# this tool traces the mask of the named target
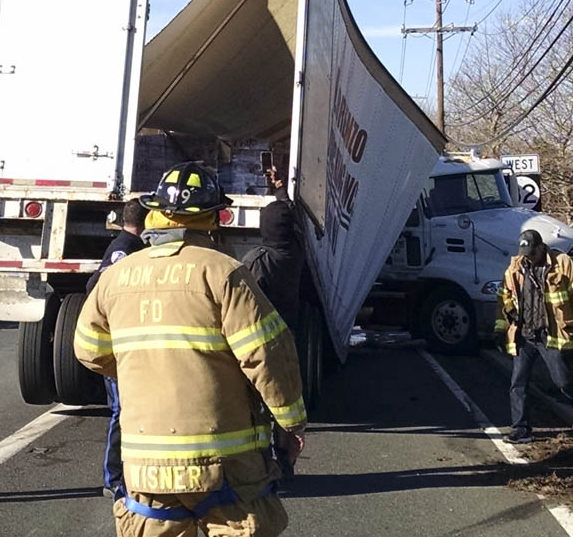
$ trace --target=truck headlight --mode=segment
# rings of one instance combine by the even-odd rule
[[[482,288],[481,292],[484,294],[489,295],[497,295],[502,283],[502,281],[497,280],[495,281],[490,281],[485,284]]]

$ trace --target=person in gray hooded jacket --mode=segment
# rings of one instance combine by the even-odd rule
[[[260,232],[262,240],[262,245],[254,248],[247,253],[242,260],[243,264],[249,269],[260,287],[284,320],[292,333],[296,333],[299,304],[299,290],[304,259],[303,252],[296,234],[293,210],[283,201],[276,201],[271,203],[261,211],[260,224]]]

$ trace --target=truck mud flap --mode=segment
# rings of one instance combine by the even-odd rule
[[[38,322],[43,318],[46,305],[46,297],[50,291],[49,287],[46,282],[42,281],[40,274],[22,273],[12,273],[8,274],[0,274],[0,320],[7,321]]]

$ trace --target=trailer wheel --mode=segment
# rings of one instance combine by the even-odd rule
[[[421,312],[421,327],[427,342],[431,350],[451,355],[477,352],[477,344],[475,314],[470,300],[464,293],[452,286],[448,286],[439,288],[430,294],[423,304]]]
[[[18,346],[18,363],[20,392],[24,401],[29,404],[51,404],[56,398],[53,364],[53,344],[56,319],[60,303],[56,295],[50,294],[46,300],[44,318],[37,322],[23,322],[19,323]]]
[[[324,363],[324,332],[323,323],[320,310],[315,306],[309,303],[304,303],[302,307],[302,326],[299,327],[299,342],[298,346],[299,352],[299,360],[303,385],[303,397],[307,408],[312,409],[316,404],[322,392],[322,387]]]
[[[314,406],[321,398],[323,390],[324,367],[325,355],[325,339],[327,331],[325,328],[320,310],[317,308],[313,308],[314,323],[315,329],[315,361],[314,378],[313,401]]]
[[[62,303],[57,317],[54,340],[54,373],[56,390],[59,401],[65,404],[76,405],[105,403],[105,391],[102,377],[92,372],[79,363],[76,358],[73,346],[74,335],[78,317],[86,297],[84,294],[74,293],[66,296]]]
[[[312,317],[311,313],[313,308],[310,304],[305,302],[301,306],[302,313],[299,324],[297,335],[297,343],[299,359],[299,363],[302,381],[302,385],[303,398],[307,407],[310,407],[313,397],[314,373],[315,368],[314,361],[315,356],[312,350],[313,340],[312,329]]]

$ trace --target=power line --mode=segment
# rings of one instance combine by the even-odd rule
[[[453,66],[452,71],[454,71],[461,48],[465,35],[465,34],[461,37],[452,66]],[[467,1],[467,8],[465,17],[464,22],[464,26],[467,25],[469,18],[469,13],[473,3]],[[461,66],[465,57],[465,53],[462,58],[462,62],[460,63],[460,68],[455,72],[457,73],[461,67]],[[470,38],[468,40],[468,45],[471,40],[472,34],[470,34]],[[468,49],[466,45],[466,53]]]
[[[460,146],[468,146],[479,147],[490,144],[504,137],[525,119],[558,87],[562,80],[568,77],[573,71],[573,69],[569,69],[573,63],[573,55],[571,55],[568,60],[540,97],[535,101],[529,109],[524,112],[514,121],[507,127],[494,137],[488,140],[481,142],[469,144],[463,143],[448,137],[449,141]]]
[[[517,70],[521,63],[531,56],[535,55],[541,47],[543,40],[541,40],[532,53],[532,47],[541,36],[546,27],[550,24],[557,11],[564,0],[560,0],[559,4],[540,30],[535,36],[525,51],[520,52],[518,60],[513,65],[509,72],[504,74],[504,79],[508,81],[502,88],[499,88],[497,96],[492,93],[488,93],[467,107],[464,112],[468,112],[473,109],[486,100],[495,100],[495,105],[486,112],[489,113],[493,111],[506,101],[529,75],[532,69],[516,83],[514,84],[511,75]],[[451,126],[463,126],[474,122],[483,116],[484,112],[480,110],[477,117],[475,117],[462,123],[451,124]],[[536,67],[552,47],[554,43],[552,43],[535,63]],[[568,0],[558,17],[562,15],[570,1]]]
[[[488,14],[475,24],[479,25],[485,21],[497,8],[501,4],[502,0],[498,0],[497,4],[488,12]]]
[[[573,21],[573,14],[551,42],[547,48],[522,77],[506,92],[496,99],[493,94],[486,95],[468,107],[466,111],[476,107],[481,102],[487,99],[495,100],[494,105],[485,111],[479,111],[479,115],[475,116],[471,119],[462,122],[450,124],[449,127],[456,127],[465,126],[473,123],[484,117],[484,116],[493,112],[506,102],[516,89],[520,87],[523,82],[529,77],[554,46]],[[505,112],[511,111],[520,104],[534,92],[530,92],[514,105]],[[522,54],[521,58],[525,57]]]
[[[511,75],[516,71],[522,62],[527,60],[532,49],[535,44],[547,27],[550,24],[561,5],[566,0],[560,0],[559,3],[553,12],[539,31],[534,37],[527,48],[519,54],[519,59],[513,65],[509,72],[505,74],[504,78],[509,82],[499,89],[498,98],[504,102],[517,88],[521,82],[511,87],[512,81]],[[465,111],[466,113],[475,108],[480,104],[487,99],[493,99],[493,94],[487,94],[482,97],[470,105]],[[534,56],[540,48],[544,40],[541,40],[533,52]],[[571,0],[568,0],[558,17],[560,17],[564,12]],[[464,123],[465,125],[476,120],[475,118]],[[456,124],[450,126],[462,126],[462,124]],[[481,117],[482,113],[480,111],[479,116]]]
[[[402,84],[405,61],[406,49],[406,35],[404,35],[402,45],[401,58],[399,76],[399,83]],[[406,12],[408,4],[406,0],[404,0],[403,21],[403,28],[406,24]]]
[[[540,3],[545,2],[545,0],[538,0],[533,4],[532,4],[528,10],[524,13],[522,17],[513,23],[508,26],[503,30],[496,32],[491,33],[480,30],[480,33],[486,36],[492,37],[506,34],[509,31],[511,31],[518,27],[519,25]]]
[[[468,38],[464,53],[460,62],[460,66],[458,69],[458,73],[460,69],[463,64],[467,55],[470,45],[474,36],[473,34],[470,34],[469,38]],[[448,98],[451,92],[451,84],[448,83],[448,88],[449,86],[448,93]],[[457,73],[456,76],[457,78]]]
[[[445,0],[444,4],[442,8],[442,14],[445,14],[450,4],[450,0]]]
[[[424,93],[424,98],[428,103],[430,92],[431,84],[434,78],[435,69],[436,65],[435,58],[436,50],[435,46],[432,49],[432,54],[430,62],[431,68],[428,77],[425,94]],[[435,41],[436,37],[434,35],[433,40],[435,45]]]

